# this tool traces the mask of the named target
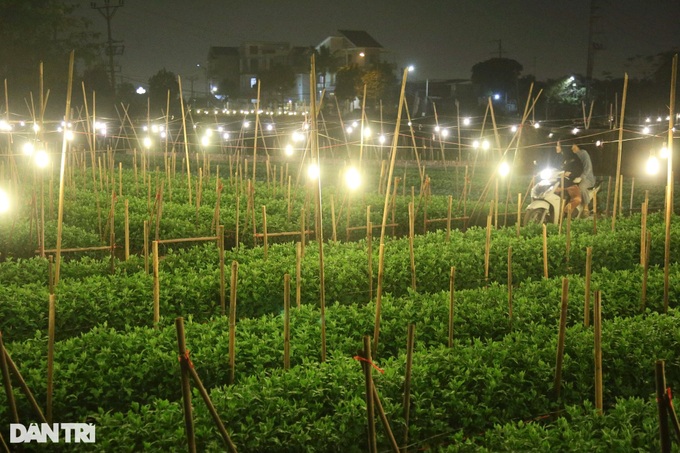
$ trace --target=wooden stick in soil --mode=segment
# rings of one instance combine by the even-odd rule
[[[560,398],[561,385],[562,369],[564,354],[568,302],[568,279],[563,277],[562,282],[561,311],[559,325],[556,361],[554,384],[554,389],[557,400]]]
[[[453,347],[454,320],[455,298],[455,267],[450,267],[449,290],[449,306],[448,329],[448,347],[451,348]]]
[[[572,208],[569,204],[568,211],[567,219],[566,236],[566,243],[565,258],[568,266],[570,256],[571,240],[571,226],[572,212]]]
[[[301,252],[300,254],[302,258],[304,257],[305,247],[305,228],[306,230],[305,221],[306,217],[305,214],[305,210],[304,208],[305,207],[301,208],[301,215],[300,219],[301,227],[301,234],[300,232],[301,237],[300,241],[301,247]]]
[[[28,400],[39,419],[43,423],[48,423],[44,415],[33,394],[30,390],[19,370],[9,354],[3,346],[4,352],[5,357],[9,371],[14,375],[19,384],[19,386],[24,394]],[[0,344],[1,342],[1,333],[0,335]]]
[[[301,242],[297,242],[296,245],[296,307],[299,308],[301,307],[301,271],[302,249]]]
[[[333,242],[337,242],[336,220],[335,212],[334,197],[331,193],[330,197],[331,209],[332,236],[332,240]]]
[[[65,134],[63,134],[60,169],[59,192],[56,247],[55,275],[54,282],[55,288],[58,284],[60,275],[61,255],[63,223],[64,197],[64,180],[66,160],[66,154],[68,147],[68,142]],[[68,124],[69,120],[72,88],[74,61],[74,51],[70,51],[69,70],[66,105],[64,119],[64,123]]]
[[[602,371],[602,348],[601,337],[602,333],[601,316],[601,295],[600,291],[596,291],[594,301],[594,311],[593,315],[594,319],[594,359],[595,379],[594,383],[595,389],[595,407],[599,415],[602,415],[603,411],[603,394]]]
[[[414,233],[415,225],[414,208],[413,203],[409,203],[408,207],[409,211],[409,250],[411,273],[411,286],[414,292],[416,290],[416,270],[415,266],[414,243]]]
[[[263,246],[264,254],[264,258],[266,261],[268,254],[268,246],[267,227],[267,223],[266,206],[262,205],[263,230],[263,240],[264,248]]]
[[[407,451],[409,432],[410,409],[411,389],[411,380],[413,356],[415,331],[415,324],[412,323],[408,325],[408,329],[406,353],[406,364],[404,390],[403,404],[404,414],[404,436],[402,444],[403,446],[401,450],[405,452]]]
[[[124,206],[124,213],[125,219],[124,217],[125,248],[124,253],[125,251],[125,260],[128,261],[130,254],[130,242],[129,219],[129,206],[128,199],[125,199]]]
[[[620,122],[619,128],[618,145],[615,186],[611,230],[615,231],[619,195],[619,191],[623,189],[620,185],[621,170],[622,152],[623,141],[624,123],[628,81],[628,74],[624,73],[624,82],[622,100]]]
[[[54,356],[55,330],[56,306],[56,298],[55,294],[50,294],[48,300],[48,346],[47,369],[47,393],[46,418],[48,423],[52,423],[53,395]]]
[[[512,262],[512,254],[513,250],[511,245],[508,247],[507,264],[507,278],[508,300],[508,307],[509,321],[512,322],[513,312],[513,307],[512,303],[513,299],[513,285]]]
[[[10,373],[6,358],[4,343],[2,338],[2,334],[0,331],[0,367],[2,372],[3,382],[10,414],[13,423],[19,423],[19,418],[12,388]]]
[[[185,432],[187,439],[189,452],[194,453],[197,451],[196,445],[192,412],[190,374],[189,370],[191,367],[188,352],[186,348],[183,319],[182,317],[178,317],[175,321],[176,328],[181,376],[182,397],[185,428]]]
[[[451,220],[452,208],[452,195],[449,195],[448,198],[447,220],[446,235],[446,243],[450,243]]]
[[[661,449],[662,453],[671,453],[671,445],[670,432],[668,422],[668,411],[666,399],[666,391],[665,366],[665,360],[657,360],[655,366],[656,395],[659,423],[659,430]]]
[[[665,226],[664,249],[664,289],[663,293],[664,313],[667,313],[669,305],[669,285],[670,261],[671,223],[673,212],[673,186],[674,182],[673,173],[673,145],[674,137],[673,133],[674,127],[675,115],[674,111],[675,107],[676,82],[677,72],[678,54],[676,53],[673,58],[672,63],[671,81],[669,111],[669,125],[667,145],[668,152],[667,163],[667,177],[665,202]]]
[[[290,276],[287,272],[284,276],[284,369],[287,370],[290,368]]]
[[[143,235],[144,233],[143,244],[144,264],[145,274],[149,274],[149,258],[148,241],[149,231],[148,220],[144,220],[143,227]]]
[[[399,453],[400,450],[393,433],[383,407],[381,403],[380,398],[374,383],[372,379],[371,380],[375,408],[377,408],[379,416],[385,430],[393,452],[395,453]]]
[[[369,221],[367,235],[367,245],[368,267],[368,272],[369,294],[369,301],[373,300],[373,244],[373,235],[372,231],[373,227],[373,223]]]
[[[158,324],[160,319],[160,293],[159,270],[159,256],[158,241],[153,241],[152,244],[153,266],[153,296],[154,300],[153,311],[153,320],[154,328],[158,328]]]
[[[485,285],[488,285],[489,276],[490,254],[491,231],[492,221],[492,216],[490,213],[487,217],[486,234],[485,243],[484,266],[484,271]]]
[[[584,326],[589,328],[590,322],[590,306],[591,292],[592,258],[592,247],[587,247],[586,252],[585,284],[584,312]]]
[[[404,69],[399,103],[390,159],[390,165],[388,174],[387,185],[385,192],[385,201],[383,211],[379,252],[379,264],[377,288],[376,309],[374,328],[373,349],[376,354],[378,350],[380,323],[382,295],[384,260],[385,233],[389,203],[389,198],[391,190],[391,185],[396,157],[402,110],[404,103],[406,82],[408,69]]]
[[[225,260],[224,229],[224,225],[219,225],[217,229],[218,241],[217,239],[218,245],[219,260],[220,272],[220,300],[221,314],[224,316],[226,313],[226,296],[225,267]]]
[[[517,211],[516,226],[516,235],[519,239],[520,235],[521,213],[522,203],[522,194],[518,193]]]
[[[647,231],[647,236],[645,242],[645,248],[643,268],[643,276],[641,294],[641,312],[644,312],[646,305],[647,294],[649,266],[649,258],[651,243],[651,232]]]
[[[363,360],[360,362],[364,372],[366,392],[366,401],[368,430],[368,451],[371,453],[377,453],[377,442],[375,425],[374,404],[372,374],[372,367],[370,336],[364,336],[364,343]]]
[[[229,384],[234,384],[235,364],[235,341],[236,319],[237,289],[238,263],[235,259],[231,267],[230,295],[229,335]]]
[[[644,266],[645,260],[646,241],[648,206],[648,191],[645,191],[645,199],[642,204],[641,211],[641,224],[640,247],[640,264]]]
[[[545,224],[542,225],[543,248],[543,260],[544,278],[547,279],[549,278],[548,273],[548,259],[547,236],[547,229]]]
[[[181,110],[182,120],[182,129],[185,148],[185,155],[187,174],[187,179],[188,201],[189,205],[193,204],[192,203],[192,198],[191,175],[190,167],[189,150],[189,144],[187,136],[186,121],[186,116],[184,106],[182,91],[181,81],[181,77],[178,76],[179,91],[180,97]]]
[[[597,234],[597,195],[598,191],[593,194],[593,209],[592,213],[593,223],[593,234]]]

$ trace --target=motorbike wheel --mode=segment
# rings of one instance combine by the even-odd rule
[[[531,209],[526,212],[524,217],[523,224],[525,226],[530,225],[528,224],[536,223],[540,224],[545,223],[548,219],[549,214],[547,209],[543,208],[539,208],[537,209]]]

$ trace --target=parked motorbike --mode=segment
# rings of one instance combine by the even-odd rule
[[[525,212],[523,223],[525,225],[532,223],[549,223],[558,224],[563,200],[560,194],[563,181],[563,172],[549,168],[540,172],[538,176],[538,181],[531,189],[531,201]],[[583,206],[581,203],[572,214],[573,218],[583,217]],[[593,188],[589,189],[590,199],[591,201],[595,195],[599,190],[599,186],[597,183]],[[574,182],[579,183],[579,177]],[[567,196],[565,190],[563,195]]]

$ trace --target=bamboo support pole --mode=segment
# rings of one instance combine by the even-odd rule
[[[369,227],[367,233],[367,242],[368,272],[369,294],[369,302],[373,299],[373,241],[373,236],[372,232],[373,226],[372,222],[369,221]]]
[[[144,264],[145,274],[149,274],[149,255],[148,244],[149,228],[149,224],[148,220],[144,220],[143,227],[143,232],[144,236],[143,240],[143,244]]]
[[[629,211],[629,215],[632,215],[633,207],[634,192],[635,182],[635,178],[633,177],[631,177],[631,187],[630,194]]]
[[[518,193],[517,211],[516,226],[516,235],[518,239],[520,236],[521,214],[522,202],[522,194]]]
[[[449,195],[448,198],[447,218],[446,235],[446,243],[450,242],[451,223],[452,205],[452,199],[453,199],[452,195]]]
[[[333,194],[330,195],[331,211],[332,235],[332,240],[333,242],[337,242],[337,235],[336,220],[335,209],[334,198]]]
[[[190,374],[189,370],[192,366],[189,360],[189,354],[186,348],[184,329],[183,318],[179,317],[175,320],[179,356],[180,360],[182,398],[185,427],[185,433],[187,437],[188,447],[190,453],[194,453],[197,451],[192,413]]]
[[[152,244],[153,270],[153,296],[154,300],[153,311],[153,319],[154,327],[158,329],[158,324],[160,320],[160,292],[159,269],[159,254],[158,241],[153,241]]]
[[[641,211],[641,224],[640,247],[640,265],[644,266],[645,262],[646,245],[647,227],[648,203],[648,191],[645,191],[645,199],[642,204]]]
[[[659,429],[661,452],[664,453],[669,453],[672,451],[671,444],[666,396],[667,389],[665,375],[665,360],[657,360],[655,366],[656,397],[657,403],[659,422]]]
[[[266,206],[262,204],[263,231],[263,243],[264,259],[266,260],[268,256],[268,246],[267,227],[267,223]]]
[[[408,449],[408,444],[411,397],[411,380],[413,357],[415,333],[415,324],[411,323],[408,326],[406,353],[406,365],[404,385],[403,405],[404,415],[404,436],[402,444],[403,446],[401,450],[405,453]]]
[[[224,225],[219,225],[217,229],[218,233],[218,241],[217,239],[218,247],[219,258],[220,278],[220,302],[221,314],[224,316],[226,313],[226,292],[225,269],[225,255],[224,232]]]
[[[181,77],[178,76],[178,80],[179,88],[181,111],[182,119],[182,128],[184,143],[187,178],[188,202],[191,206],[192,202],[191,171],[190,170],[189,145],[187,134],[186,121],[186,117],[183,99],[181,81]]]
[[[492,221],[492,216],[490,213],[487,217],[486,232],[485,243],[484,266],[484,273],[485,285],[488,285],[489,276],[490,256],[491,235]]]
[[[611,228],[613,232],[615,229],[619,196],[619,192],[623,190],[620,184],[621,171],[622,151],[623,142],[624,122],[625,113],[628,81],[628,74],[624,73],[624,80],[622,100],[620,121],[618,139],[618,147],[617,158],[616,173],[613,210]]]
[[[584,326],[589,328],[590,322],[590,311],[591,289],[592,262],[592,247],[587,247],[586,252],[585,284],[584,311]]]
[[[562,282],[561,311],[559,325],[556,361],[554,384],[554,390],[558,400],[560,397],[563,360],[564,356],[565,339],[567,318],[568,296],[568,279],[563,277]]]
[[[372,390],[374,401],[375,407],[378,411],[379,416],[385,430],[393,452],[395,453],[399,453],[400,450],[393,433],[388,420],[380,399],[377,389],[372,379],[371,380]]]
[[[125,217],[124,219],[125,247],[124,254],[126,262],[129,258],[130,254],[130,239],[129,216],[129,206],[128,199],[125,199],[124,206],[124,213]]]
[[[409,203],[408,207],[409,211],[409,250],[411,273],[411,286],[414,292],[416,290],[416,269],[415,265],[414,242],[414,234],[415,224],[414,207],[412,203]]]
[[[305,213],[305,209],[304,206],[301,210],[300,223],[301,223],[300,236],[301,252],[300,254],[303,259],[304,257],[305,247],[305,243],[306,239],[305,234],[306,229],[305,224],[305,220],[306,218]]]
[[[665,213],[664,258],[664,289],[663,294],[664,312],[667,313],[669,305],[669,292],[670,288],[669,284],[670,260],[671,224],[673,212],[673,196],[674,192],[673,163],[673,148],[674,134],[676,86],[678,55],[677,52],[673,57],[672,64],[669,109],[669,122],[667,146],[668,151],[667,166],[667,173]]]
[[[299,308],[301,307],[301,271],[302,249],[301,242],[297,242],[296,245],[296,307]]]
[[[290,276],[287,272],[284,276],[284,369],[287,370],[290,368]]]
[[[374,342],[373,349],[376,355],[378,350],[380,323],[382,296],[384,261],[385,232],[389,203],[389,198],[391,189],[390,185],[392,180],[397,151],[398,140],[401,121],[402,109],[404,104],[407,75],[407,69],[404,69],[399,103],[390,159],[390,165],[388,174],[387,185],[385,192],[385,201],[383,209],[383,215],[380,240],[379,253],[379,265],[377,289],[376,308],[373,342]]]
[[[236,320],[237,291],[238,273],[238,262],[234,260],[231,267],[230,294],[230,304],[229,327],[229,384],[233,384],[235,375],[235,342]]]
[[[48,423],[52,423],[53,407],[54,370],[54,355],[55,333],[56,305],[56,295],[52,293],[49,295],[48,302],[48,342],[47,365],[47,389],[46,418]]]
[[[370,336],[364,336],[364,344],[363,359],[361,363],[364,373],[366,392],[366,401],[368,428],[368,451],[371,453],[377,453],[377,442],[375,426],[374,403],[371,358],[371,351]]]
[[[601,295],[600,291],[596,291],[594,301],[594,310],[593,314],[594,320],[594,362],[595,378],[594,382],[595,392],[595,407],[599,415],[602,415],[603,411],[603,398],[602,365],[602,348],[601,337],[602,333],[601,308]]]
[[[6,395],[9,414],[13,423],[19,423],[19,417],[15,399],[14,397],[9,369],[6,357],[5,350],[2,334],[0,331],[0,368],[2,372],[3,382]]]
[[[542,240],[543,248],[543,263],[544,277],[545,279],[549,278],[548,271],[548,260],[547,233],[547,229],[545,224],[543,224],[542,227],[542,234],[543,242]]]
[[[20,388],[28,400],[39,420],[43,423],[48,423],[37,401],[25,381],[18,368],[3,345],[2,350],[4,350],[4,354],[7,364],[9,372],[14,375],[15,378],[18,382]],[[2,344],[2,337],[0,332],[0,344]]]
[[[646,307],[647,291],[648,284],[649,262],[649,257],[651,245],[651,232],[647,231],[645,242],[645,248],[643,268],[643,276],[641,294],[641,312],[645,312],[644,311]]]
[[[454,321],[455,299],[455,267],[450,267],[449,286],[449,292],[448,335],[448,347],[451,348],[453,347],[454,328]]]
[[[512,261],[512,256],[513,250],[512,246],[508,246],[507,263],[507,274],[508,306],[508,310],[509,320],[512,321],[513,315],[513,284]]]

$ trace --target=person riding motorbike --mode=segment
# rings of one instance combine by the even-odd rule
[[[581,160],[571,147],[563,150],[558,140],[555,151],[563,157],[561,165],[561,169],[564,173],[564,188],[569,198],[567,203],[564,207],[564,213],[567,214],[571,211],[573,216],[577,212],[577,208],[582,202],[581,190],[576,180],[580,181],[584,171],[583,164]]]

